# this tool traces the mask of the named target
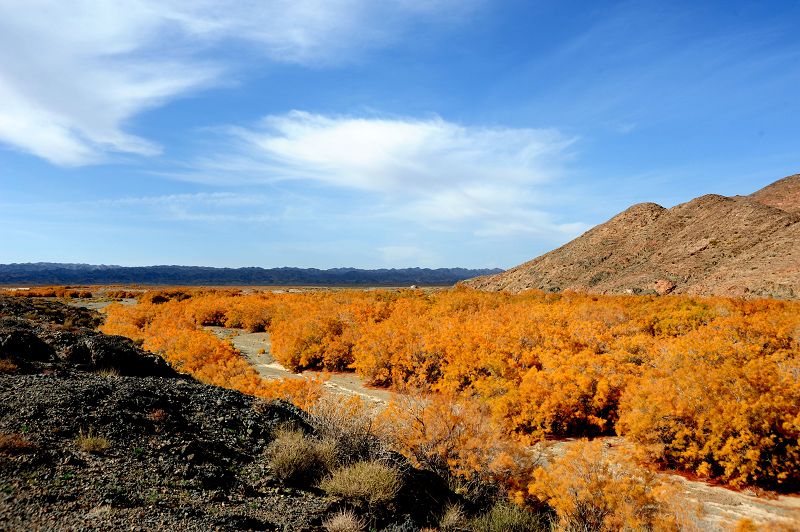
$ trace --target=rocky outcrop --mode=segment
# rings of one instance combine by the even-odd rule
[[[112,372],[124,376],[142,376],[177,377],[178,375],[163,359],[139,348],[130,339],[119,336],[108,336],[86,328],[74,328],[46,322],[37,322],[15,317],[2,317],[0,321],[0,357],[18,368],[19,373],[34,373],[56,366],[60,363],[68,363],[71,368],[84,371],[99,371]]]
[[[515,292],[531,289],[550,291],[572,290],[599,293],[679,293],[753,297],[798,298],[800,292],[800,174],[775,183],[749,196],[728,197],[710,194],[668,209],[652,203],[638,204],[555,250],[500,274],[475,278],[460,284],[484,290],[505,290]]]

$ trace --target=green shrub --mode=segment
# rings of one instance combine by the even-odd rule
[[[393,500],[397,495],[402,486],[401,474],[396,468],[374,461],[363,461],[336,470],[321,482],[320,487],[329,494],[343,497],[348,499],[366,503],[371,506],[387,503]]]

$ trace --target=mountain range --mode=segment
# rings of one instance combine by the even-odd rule
[[[257,267],[237,268],[222,268],[191,266],[156,266],[130,267],[106,265],[47,263],[0,264],[0,284],[8,285],[121,284],[170,285],[280,285],[343,286],[447,286],[471,277],[502,272],[498,269],[429,268],[375,269],[371,270],[351,268],[320,269],[287,267],[266,269]]]

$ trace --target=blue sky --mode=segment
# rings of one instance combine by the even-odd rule
[[[800,2],[615,2],[447,0],[293,0],[238,2],[155,0],[89,1],[5,0],[0,11],[0,263],[47,261],[132,265],[171,264],[227,266],[376,267],[510,267],[556,247],[636,202],[653,201],[669,207],[705,193],[746,194],[800,169],[800,36]]]

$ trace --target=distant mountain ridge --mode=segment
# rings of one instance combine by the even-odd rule
[[[572,290],[596,293],[677,293],[794,299],[800,297],[800,173],[780,180],[750,195],[729,197],[709,194],[668,209],[654,203],[637,204],[559,248],[504,272],[465,281],[460,284],[488,291],[505,290],[515,292],[531,289],[550,291]]]
[[[6,285],[121,284],[186,285],[261,285],[366,286],[451,285],[459,281],[476,276],[498,273],[503,270],[492,269],[441,268],[437,269],[417,268],[367,270],[354,268],[317,269],[284,267],[267,269],[258,267],[224,268],[193,266],[173,266],[167,265],[135,267],[62,263],[18,263],[0,265],[0,284]]]

